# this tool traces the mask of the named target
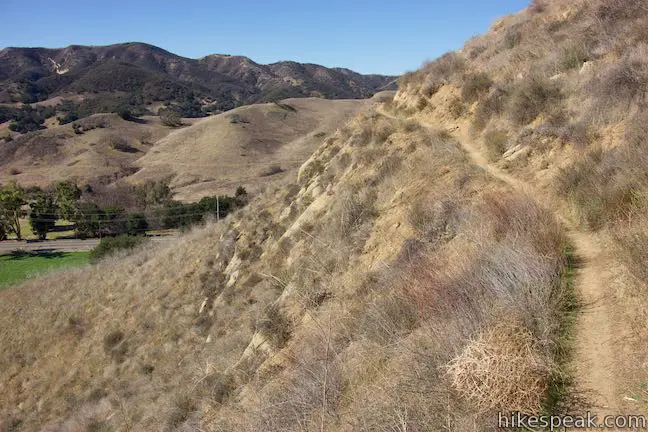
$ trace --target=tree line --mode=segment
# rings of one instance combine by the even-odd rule
[[[122,189],[107,204],[89,184],[82,190],[76,183],[69,181],[62,181],[45,188],[34,187],[24,188],[14,181],[0,187],[0,240],[6,239],[9,234],[15,234],[18,241],[23,239],[21,220],[28,218],[33,233],[41,240],[46,240],[48,233],[56,231],[56,225],[59,220],[72,222],[76,237],[81,238],[108,237],[125,234],[130,235],[144,234],[148,229],[182,229],[201,222],[208,216],[222,218],[234,210],[247,204],[247,191],[239,185],[233,197],[224,195],[205,197],[196,203],[183,203],[174,201],[168,183],[164,181],[149,182],[144,185]]]

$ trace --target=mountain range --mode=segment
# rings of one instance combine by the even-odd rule
[[[334,99],[355,99],[369,97],[378,91],[395,88],[395,76],[363,75],[344,68],[329,68],[314,64],[303,64],[291,61],[283,61],[266,65],[259,64],[246,57],[216,54],[197,59],[185,58],[152,45],[141,43],[124,43],[108,46],[86,46],[74,45],[59,49],[37,48],[5,48],[0,51],[0,103],[8,104],[41,102],[57,96],[66,98],[81,95],[84,101],[101,99],[86,111],[92,113],[105,111],[106,100],[142,109],[156,102],[171,102],[218,111],[256,102],[270,102],[291,97],[320,97]]]

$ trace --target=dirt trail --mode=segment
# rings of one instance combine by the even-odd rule
[[[621,405],[618,398],[619,393],[616,384],[614,338],[614,295],[609,283],[610,271],[605,251],[598,236],[594,234],[583,232],[576,227],[560,204],[545,192],[530,184],[503,171],[489,162],[470,136],[468,130],[465,128],[456,130],[454,135],[475,165],[480,167],[493,177],[530,196],[546,208],[551,209],[564,228],[575,250],[578,265],[575,282],[576,293],[582,306],[573,328],[574,350],[571,366],[577,389],[590,409],[599,416],[621,414]],[[423,127],[439,130],[438,126],[421,122]],[[379,113],[394,119],[399,118],[379,109]]]
[[[607,261],[598,237],[594,234],[583,232],[577,228],[559,205],[544,192],[524,181],[502,171],[491,164],[476,147],[466,131],[462,131],[457,137],[460,143],[474,163],[496,178],[536,199],[541,205],[552,210],[564,228],[574,248],[578,263],[575,282],[576,293],[582,305],[582,309],[576,320],[573,331],[574,343],[574,353],[572,361],[572,367],[578,390],[582,392],[587,404],[600,415],[609,415],[620,414],[616,384],[616,376],[614,372],[615,356],[613,345],[614,337],[612,326],[614,314],[613,296],[609,281],[609,270],[606,265]],[[428,129],[431,125],[424,124]]]

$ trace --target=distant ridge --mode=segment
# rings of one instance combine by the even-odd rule
[[[32,103],[58,96],[85,94],[117,93],[132,105],[145,106],[157,101],[197,104],[215,110],[225,110],[250,103],[274,101],[291,97],[321,97],[333,99],[351,99],[366,98],[381,90],[395,88],[395,76],[363,75],[344,68],[328,68],[323,66],[286,61],[263,65],[243,56],[215,54],[196,59],[185,58],[150,44],[131,42],[106,46],[90,46],[72,45],[61,49],[11,47],[0,50],[0,103]]]

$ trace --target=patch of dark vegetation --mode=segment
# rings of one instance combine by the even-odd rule
[[[261,177],[267,177],[275,175],[281,173],[283,173],[285,170],[278,165],[272,165],[266,169],[262,170],[260,174],[258,175]]]
[[[96,263],[106,257],[114,254],[120,251],[127,251],[132,250],[146,242],[147,238],[143,236],[129,235],[121,235],[116,237],[108,237],[101,239],[100,243],[90,253],[90,260],[92,263]]]

